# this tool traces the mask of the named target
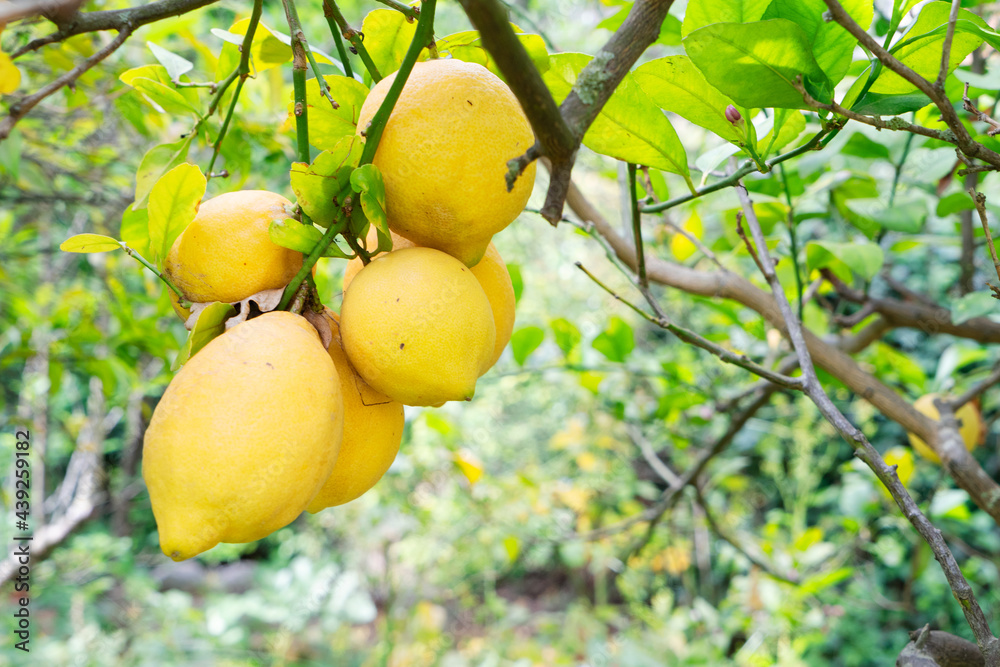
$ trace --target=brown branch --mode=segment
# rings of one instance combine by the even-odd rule
[[[985,209],[985,195],[970,188],[969,193],[972,197],[976,207],[986,239],[987,245],[991,255],[998,278],[1000,278],[1000,263],[989,226]],[[1000,286],[995,286],[988,283],[992,291],[995,298],[1000,298]]]
[[[1000,123],[989,115],[978,109],[972,102],[968,95],[969,88],[970,84],[965,82],[963,96],[963,109],[973,115],[979,121],[987,123],[991,128],[987,131],[987,136],[994,136],[1000,133]]]
[[[896,667],[985,667],[984,657],[975,644],[965,639],[949,633],[929,630],[929,626],[925,626],[919,630],[910,633],[911,642],[905,646],[897,658]]]
[[[853,36],[889,70],[896,73],[930,98],[940,111],[942,119],[955,136],[955,143],[966,156],[982,160],[996,167],[1000,167],[1000,155],[973,140],[959,118],[951,102],[944,93],[943,86],[939,88],[902,63],[886,50],[851,17],[837,0],[823,0],[828,8],[831,19],[841,25]]]
[[[934,447],[938,441],[939,422],[932,421],[914,409],[911,403],[860,367],[848,353],[805,329],[803,335],[815,364],[838,379],[853,392],[870,403],[886,416]],[[650,281],[702,296],[731,299],[757,312],[787,337],[787,326],[773,297],[735,273],[699,271],[655,257],[648,257],[647,271]],[[965,449],[954,451],[949,451],[942,458],[949,472],[961,488],[967,491],[974,502],[1000,524],[1000,487]],[[636,260],[633,248],[589,202],[576,187],[571,186],[567,202],[576,214],[591,224],[596,232],[605,239],[620,260],[634,271]],[[909,319],[915,314],[932,310],[919,304],[887,302],[880,311],[888,326],[915,326],[929,333],[959,331],[976,341],[992,337],[964,330],[978,320],[970,320],[959,325],[952,325],[948,319],[925,321]],[[864,335],[872,336],[885,325],[877,324]]]
[[[956,411],[966,404],[982,394],[988,389],[1000,382],[1000,365],[997,365],[989,375],[985,379],[974,385],[957,397],[949,401],[950,406],[953,411]]]
[[[36,92],[21,99],[10,106],[9,115],[0,124],[0,141],[6,139],[17,122],[25,116],[30,110],[47,97],[73,82],[83,74],[106,58],[119,48],[131,34],[132,27],[124,27],[110,43],[75,68],[41,88]]]
[[[219,0],[158,0],[160,1],[125,9],[108,10],[80,13],[76,13],[62,21],[57,21],[58,30],[46,36],[32,41],[12,53],[11,58],[15,59],[25,53],[36,50],[46,45],[80,34],[105,30],[132,31],[142,26],[168,17],[177,16],[214,3]]]
[[[484,46],[494,58],[525,111],[536,135],[538,148],[533,148],[532,153],[548,156],[552,164],[549,188],[540,214],[554,226],[560,221],[570,185],[571,174],[579,146],[586,132],[610,97],[638,58],[658,37],[660,28],[674,0],[636,0],[625,21],[581,72],[568,96],[558,108],[536,69],[508,23],[506,9],[496,0],[459,0],[470,19],[480,33]],[[530,162],[531,156],[523,156],[510,162],[511,173],[514,177]]]
[[[746,190],[741,184],[737,189],[753,238],[758,248],[764,273],[778,308],[786,324],[787,334],[799,359],[799,364],[806,387],[806,393],[825,418],[855,450],[855,455],[868,465],[888,490],[906,518],[930,546],[943,571],[955,598],[959,603],[976,638],[980,649],[990,666],[1000,665],[1000,641],[992,634],[986,617],[979,605],[973,591],[939,530],[929,521],[900,482],[894,468],[888,466],[866,437],[833,403],[818,380],[801,324],[793,313],[783,288],[776,275],[763,233]],[[956,433],[944,443],[949,450],[953,447],[963,448],[954,415],[950,414],[950,425]],[[948,415],[942,414],[942,422],[948,422]]]
[[[950,59],[953,40],[956,27],[957,17],[961,4],[961,0],[952,0],[952,5],[950,11],[945,37],[942,48],[942,56],[938,76],[934,84],[935,88],[943,92],[946,78],[948,73]]]
[[[4,24],[31,16],[42,15],[56,22],[67,19],[73,15],[83,3],[83,0],[23,0],[19,2],[6,2],[0,5],[0,24]]]

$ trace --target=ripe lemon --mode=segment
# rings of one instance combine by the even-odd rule
[[[164,554],[177,561],[190,558],[222,542],[240,543],[258,540],[293,521],[309,504],[329,476],[337,456],[343,432],[343,406],[340,383],[334,363],[321,344],[314,328],[302,317],[281,311],[270,312],[240,324],[203,347],[176,375],[154,411],[144,440],[143,469]]]
[[[496,363],[510,339],[515,321],[515,295],[510,275],[500,254],[491,241],[482,260],[470,269],[489,299],[496,331],[496,338],[493,353],[484,373]],[[364,265],[360,259],[356,258],[349,261],[345,269],[342,288],[346,291],[351,282]],[[393,243],[393,252],[408,247],[415,247],[412,242],[390,231]],[[367,236],[367,247],[372,248],[376,246],[375,230],[371,228]]]
[[[485,293],[469,268],[453,257],[431,248],[415,247],[395,251],[376,258],[356,275],[345,294],[341,312],[341,329],[345,351],[358,373],[372,388],[405,405],[438,405],[451,400],[471,400],[479,375],[486,369],[493,352],[496,334],[491,308]]]
[[[418,245],[446,251],[471,267],[481,259],[492,236],[510,224],[524,208],[531,193],[536,172],[533,162],[517,180],[511,193],[506,191],[507,162],[522,155],[534,142],[533,132],[515,96],[505,83],[481,65],[450,59],[440,59],[416,63],[385,127],[374,160],[385,180],[387,216],[390,228]],[[358,133],[364,132],[387,93],[395,75],[390,75],[373,87],[359,112]]]
[[[238,191],[217,196],[202,203],[195,218],[173,244],[166,258],[164,269],[168,278],[190,301],[235,303],[263,290],[281,288],[288,284],[302,266],[303,254],[274,244],[270,239],[268,231],[271,220],[288,218],[287,208],[292,204],[280,195],[265,191]]]
[[[984,424],[979,409],[970,401],[958,409],[955,415],[959,423],[959,431],[967,450],[972,451],[980,443],[985,434]],[[914,404],[914,409],[933,420],[938,420],[940,414],[934,403],[937,394],[928,394],[920,397]],[[908,433],[909,440],[914,449],[923,457],[933,462],[940,462],[940,457],[921,439],[912,433]]]
[[[312,513],[356,499],[373,487],[390,467],[399,450],[404,424],[404,412],[401,404],[371,389],[357,373],[351,365],[343,349],[338,316],[328,309],[323,313],[331,328],[332,340],[328,350],[339,376],[344,404],[344,432],[338,458],[330,475],[317,495],[306,509]]]

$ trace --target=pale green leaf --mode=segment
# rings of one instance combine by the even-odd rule
[[[545,331],[536,326],[529,326],[518,329],[511,335],[510,344],[515,361],[518,365],[523,367],[527,359],[540,345],[543,341],[545,336]]]
[[[122,247],[120,242],[114,238],[103,235],[87,233],[75,235],[69,238],[60,245],[60,250],[67,252],[80,253],[98,253],[121,249]]]
[[[813,241],[808,243],[806,248],[807,266],[810,271],[830,266],[831,260],[838,260],[847,266],[853,271],[866,280],[871,280],[880,270],[884,261],[884,254],[882,250],[877,244],[869,242],[849,242]]]
[[[151,41],[145,42],[152,52],[154,56],[164,67],[172,80],[177,81],[182,76],[194,68],[194,64],[188,60],[168,50],[163,48]]]
[[[709,84],[701,73],[686,56],[669,56],[650,61],[639,67],[634,73],[635,79],[653,102],[663,109],[676,114],[695,124],[707,129],[730,141],[738,141],[740,137],[734,126],[725,117],[725,108],[733,102]]]
[[[269,226],[269,236],[272,242],[280,246],[294,250],[309,255],[324,234],[314,225],[308,225],[290,218],[272,220]]]
[[[316,79],[309,79],[306,84],[306,94],[308,102],[308,124],[310,144],[321,150],[332,150],[346,136],[354,136],[361,107],[370,90],[355,79],[336,75],[323,77],[330,88],[331,97],[337,102],[338,108],[334,109],[326,98],[320,94],[319,85]],[[288,106],[289,118],[294,118],[294,101]]]
[[[198,205],[204,196],[207,184],[207,180],[198,166],[188,163],[184,163],[167,172],[154,184],[149,197],[148,212],[150,261],[162,268],[166,256],[175,240],[195,217]]]
[[[763,15],[772,0],[690,0],[687,6],[681,30],[682,37],[704,26],[716,23],[748,23],[758,21]]]
[[[740,106],[751,108],[769,107],[808,108],[796,86],[797,77],[802,77],[804,88],[815,98],[824,102],[831,101],[832,87],[826,75],[813,58],[809,41],[799,26],[785,19],[773,19],[750,24],[723,23],[706,26],[691,33],[683,40],[686,50],[693,63],[713,86]]]
[[[353,135],[349,135],[333,146],[332,150],[324,151],[318,154],[311,165],[298,162],[291,164],[290,181],[300,207],[314,222],[322,227],[328,227],[336,218],[346,196],[350,194],[351,173],[359,161],[363,144]]]
[[[214,339],[225,332],[225,321],[236,312],[232,304],[215,302],[205,307],[199,314],[197,321],[189,334],[184,346],[179,353],[171,369],[176,370]]]
[[[629,324],[619,317],[613,315],[606,329],[593,340],[592,347],[602,354],[611,362],[620,363],[624,362],[635,346],[633,330]]]
[[[139,209],[146,207],[150,191],[154,185],[164,174],[185,161],[194,135],[189,133],[185,138],[173,143],[155,146],[145,154],[137,170],[136,181],[135,202],[132,208]]]

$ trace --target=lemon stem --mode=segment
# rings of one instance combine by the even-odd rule
[[[297,154],[298,160],[307,164],[311,163],[308,135],[306,83],[306,74],[308,66],[302,32],[294,5],[290,0],[282,0],[291,36],[291,44],[293,52],[293,74],[294,102],[293,113],[296,119],[297,141]]]
[[[324,0],[324,12],[331,30],[336,35],[338,31],[334,28],[333,21],[338,25],[340,35],[351,43],[353,51],[359,55],[374,83],[378,83],[383,78],[374,62],[363,44],[364,34],[351,28],[334,0]]]
[[[365,131],[366,141],[364,150],[359,165],[368,164],[372,162],[387,120],[422,50],[433,41],[433,25],[435,10],[435,0],[423,0],[414,35],[400,67],[385,98]]]
[[[149,270],[168,286],[179,298],[179,303],[182,307],[186,308],[190,307],[190,303],[177,287],[171,283],[169,279],[151,263],[143,257],[135,250],[127,245],[124,241],[119,241],[120,246],[127,254]]]
[[[241,60],[235,71],[220,85],[206,118],[211,115],[222,98],[232,81],[238,76],[237,85],[218,136],[213,147],[213,154],[206,173],[209,179],[213,177],[213,168],[219,154],[243,86],[250,73],[249,61],[252,43],[262,11],[263,0],[255,0],[250,18],[241,48]]]
[[[344,38],[333,17],[333,11],[328,0],[324,0],[324,14],[330,30],[334,39],[344,72],[344,75],[350,78],[354,76],[349,56],[348,51],[344,44]]]

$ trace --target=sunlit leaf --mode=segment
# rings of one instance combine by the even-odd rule
[[[383,238],[390,238],[388,223],[385,210],[385,187],[381,173],[374,164],[365,164],[351,172],[350,179],[351,187],[359,196],[361,207],[369,223],[374,224]]]
[[[338,108],[334,109],[326,98],[320,94],[318,81],[312,77],[306,84],[306,93],[308,104],[307,118],[310,144],[322,150],[333,150],[345,136],[353,136],[358,122],[360,110],[369,91],[364,85],[354,79],[342,76],[331,75],[323,77],[330,89],[331,97],[338,103]],[[288,109],[290,118],[294,117],[294,102],[290,102]]]
[[[702,74],[686,56],[669,56],[650,61],[642,65],[634,73],[635,79],[653,102],[663,109],[675,113],[689,121],[707,129],[730,141],[738,141],[739,135],[734,126],[725,118],[725,109],[732,101],[710,85]]]
[[[878,245],[867,241],[850,243],[844,243],[828,241],[811,241],[806,245],[807,266],[809,270],[813,270],[827,267],[832,259],[842,262],[864,279],[871,280],[880,271],[884,261],[884,253]]]
[[[121,249],[121,245],[119,241],[111,237],[95,234],[86,233],[73,236],[60,244],[60,250],[67,252],[82,253],[98,253]]]
[[[685,36],[697,29],[715,23],[748,23],[758,21],[772,0],[691,0],[686,7],[683,24],[681,30],[681,35]]]
[[[139,209],[146,207],[149,194],[153,186],[164,174],[185,161],[194,135],[189,134],[184,138],[174,143],[162,144],[154,147],[147,152],[140,163],[136,176],[135,202],[132,207]]]
[[[512,334],[510,341],[511,348],[515,361],[519,366],[523,366],[527,359],[541,344],[545,336],[544,330],[536,326],[528,326],[519,329]]]
[[[593,340],[592,346],[610,361],[617,363],[623,363],[635,347],[633,328],[620,317],[612,316],[609,321],[607,328]]]
[[[198,205],[204,196],[207,184],[207,180],[198,167],[187,162],[172,169],[159,179],[153,187],[149,196],[148,211],[150,261],[162,268],[163,262],[175,240],[195,217]]]
[[[194,68],[194,64],[188,60],[168,50],[163,48],[151,41],[145,42],[152,52],[154,56],[166,70],[172,80],[177,81],[185,74]]]
[[[330,149],[317,155],[310,166],[300,162],[293,162],[290,173],[290,182],[300,207],[315,223],[323,227],[328,227],[336,218],[346,196],[350,194],[350,187],[351,174],[360,159],[363,143],[352,135],[343,138]]]
[[[235,309],[231,304],[216,302],[205,307],[198,315],[197,321],[189,334],[184,346],[179,353],[173,365],[174,370],[180,367],[212,340],[225,332],[225,320],[235,314]]]
[[[564,318],[557,318],[550,321],[550,327],[554,334],[556,343],[567,357],[577,346],[581,339],[581,334],[578,328],[571,322]]]

